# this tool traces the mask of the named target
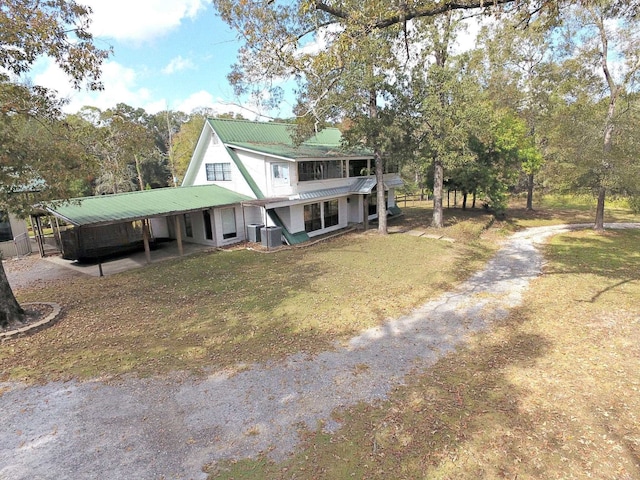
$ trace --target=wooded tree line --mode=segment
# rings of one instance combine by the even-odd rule
[[[297,81],[299,95],[296,110],[302,134],[332,122],[346,122],[348,142],[372,148],[378,160],[377,173],[381,181],[383,160],[399,162],[416,182],[433,188],[435,201],[432,225],[442,226],[442,190],[447,186],[478,195],[497,212],[504,210],[506,193],[517,186],[529,192],[528,207],[532,208],[532,191],[536,184],[560,191],[591,191],[599,198],[595,227],[601,229],[606,194],[638,195],[634,126],[638,109],[639,3],[608,0],[552,1],[539,0],[434,2],[421,0],[383,1],[331,0],[302,0],[283,2],[213,0],[223,19],[237,31],[243,47],[229,79],[239,93],[250,93],[269,102],[280,97],[276,79],[289,78]],[[484,21],[474,49],[463,50],[458,45],[472,21]]]
[[[640,6],[637,0],[459,0],[455,2],[424,0],[212,0],[222,19],[238,32],[242,45],[229,79],[238,95],[248,95],[269,107],[283,99],[282,79],[296,81],[296,137],[301,140],[326,125],[339,125],[349,146],[364,146],[374,152],[377,182],[382,183],[385,162],[393,162],[403,169],[406,179],[434,191],[433,226],[442,226],[442,193],[447,186],[478,197],[498,214],[504,209],[507,192],[519,188],[529,192],[528,207],[535,185],[558,191],[590,191],[599,199],[595,227],[603,228],[605,198],[612,193],[640,199],[637,122],[639,109],[638,80],[640,65]],[[104,111],[89,107],[73,115],[62,114],[63,102],[55,93],[19,79],[42,54],[51,57],[68,75],[76,88],[100,89],[100,67],[111,52],[97,48],[88,29],[92,10],[71,0],[16,0],[0,5],[0,209],[25,213],[36,197],[23,192],[34,191],[41,200],[110,193],[176,184],[185,169],[207,113],[148,112],[122,104]],[[0,324],[19,318],[21,314],[0,266]],[[474,49],[458,47],[471,21],[483,22]],[[381,214],[378,229],[386,233],[386,216]],[[379,188],[377,204],[384,205],[384,190]]]

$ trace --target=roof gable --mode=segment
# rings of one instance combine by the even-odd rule
[[[217,119],[208,118],[208,123],[225,145],[233,147],[233,146],[256,151],[269,155],[284,157],[291,159],[320,158],[331,157],[335,158],[371,156],[371,152],[363,149],[355,150],[343,147],[341,132],[336,128],[326,128],[297,146],[292,137],[296,126],[292,124],[269,122],[258,122],[243,120]]]

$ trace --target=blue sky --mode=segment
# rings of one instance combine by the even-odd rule
[[[220,113],[239,112],[249,119],[256,115],[242,108],[226,78],[236,57],[238,46],[236,35],[218,18],[210,0],[78,0],[93,9],[91,30],[98,46],[102,48],[113,47],[113,55],[104,63],[102,77],[105,88],[102,92],[73,91],[66,76],[48,60],[43,59],[37,63],[31,74],[34,83],[56,89],[60,95],[69,99],[67,112],[74,112],[85,106],[94,106],[103,110],[121,102],[136,107],[141,107],[150,113],[168,109],[189,112],[198,107],[212,108]],[[290,106],[283,105],[281,111],[272,113],[282,116],[290,115]]]
[[[69,102],[65,109],[69,113],[73,113],[85,106],[92,106],[104,110],[120,103],[143,108],[149,113],[170,109],[188,113],[198,108],[209,108],[218,113],[241,113],[245,118],[258,119],[262,116],[288,117],[292,115],[292,94],[288,95],[278,111],[264,112],[235,97],[226,77],[235,61],[239,45],[236,34],[218,17],[210,0],[75,0],[93,9],[91,29],[96,44],[102,48],[113,47],[113,54],[104,62],[102,70],[103,92],[74,91],[64,73],[48,59],[40,59],[32,70],[30,77],[33,83],[57,90],[61,97],[68,98]],[[475,38],[477,24],[461,42],[461,49],[470,48]],[[314,50],[322,47],[322,38],[310,39],[304,48]]]

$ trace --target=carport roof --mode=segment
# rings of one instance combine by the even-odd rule
[[[209,208],[236,204],[252,198],[215,185],[198,186],[156,189],[73,199],[65,202],[55,202],[39,206],[44,210],[69,223],[77,226],[114,224],[154,217],[180,214]]]

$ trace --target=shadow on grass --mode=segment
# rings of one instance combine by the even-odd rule
[[[603,279],[603,286],[587,300],[580,301],[595,302],[604,294],[620,288],[626,284],[640,280],[640,257],[637,246],[640,242],[640,230],[619,230],[600,233],[589,231],[584,231],[567,234],[556,237],[545,248],[546,254],[553,263],[554,267],[547,270],[544,274],[551,275],[595,275]]]
[[[409,375],[405,378],[404,385],[394,388],[389,400],[361,404],[334,411],[332,417],[343,425],[331,434],[322,429],[303,431],[303,443],[293,457],[277,464],[262,456],[258,459],[216,463],[210,470],[210,479],[295,478],[293,471],[303,478],[325,479],[344,478],[496,478],[501,476],[528,473],[535,476],[542,472],[534,468],[528,472],[517,466],[514,460],[524,455],[511,437],[535,430],[537,420],[529,417],[520,410],[520,399],[527,394],[513,385],[507,377],[507,370],[513,367],[525,368],[535,363],[551,346],[550,340],[540,335],[523,333],[515,329],[508,329],[499,341],[482,338],[473,346],[460,348],[439,360],[426,373]],[[490,451],[499,451],[494,473],[473,465],[473,455],[486,456]],[[384,351],[394,332],[387,332],[379,341],[367,347],[371,350]],[[460,459],[467,463],[461,469]]]

